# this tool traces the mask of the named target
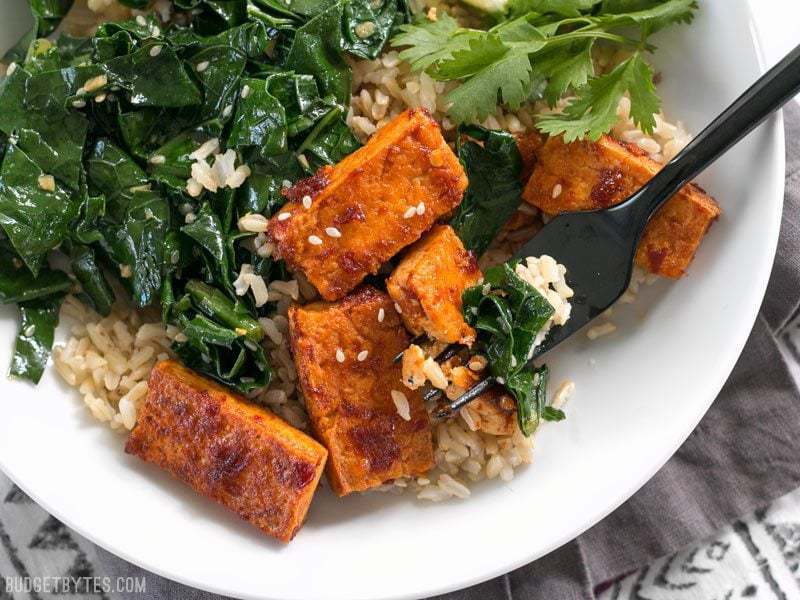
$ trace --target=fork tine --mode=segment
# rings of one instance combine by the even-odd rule
[[[496,382],[494,377],[490,376],[478,383],[455,400],[434,414],[435,418],[440,419],[445,419],[450,417],[461,408],[488,390]]]

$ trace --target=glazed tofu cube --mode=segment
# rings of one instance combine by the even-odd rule
[[[481,276],[475,257],[465,249],[461,241],[449,225],[437,225],[407,251],[387,282],[388,293],[401,309],[401,317],[407,328],[416,335],[425,333],[432,339],[446,343],[458,343],[470,345],[475,341],[475,330],[465,322],[462,311],[462,295],[465,289],[478,283]]]
[[[366,145],[347,157],[334,167],[325,167],[310,179],[299,182],[285,193],[290,201],[269,222],[268,235],[276,245],[275,256],[284,260],[292,270],[302,272],[326,300],[340,299],[353,289],[369,274],[375,274],[384,263],[402,249],[415,241],[441,217],[452,212],[460,202],[467,185],[467,179],[461,164],[446,143],[435,121],[423,110],[409,110],[396,117],[374,135]]]
[[[607,135],[596,142],[583,141],[565,144],[561,137],[551,137],[536,150],[536,165],[523,193],[524,199],[548,214],[602,208],[617,204],[637,190],[657,173],[661,166],[636,146],[617,141]],[[646,228],[636,255],[637,264],[655,274],[677,279],[685,273],[710,225],[721,214],[718,204],[697,185],[689,184],[683,188],[656,213]]]
[[[327,452],[319,443],[266,410],[253,404],[218,384],[197,374],[174,361],[164,361],[157,364],[151,373],[147,398],[139,410],[138,423],[128,438],[126,452],[160,467],[189,485],[199,494],[222,504],[266,533],[284,542],[290,541],[302,525],[326,462]]]
[[[386,294],[368,286],[362,286],[338,302],[320,302],[290,308],[289,315],[291,345],[307,409],[316,435],[329,450],[327,473],[333,490],[341,496],[375,487],[397,478],[424,474],[433,466],[431,425],[420,394],[404,388],[401,382],[401,366],[393,363],[393,357],[406,348],[409,340],[391,300]],[[409,407],[396,406],[392,391],[402,393]]]

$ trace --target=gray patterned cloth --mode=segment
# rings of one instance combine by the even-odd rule
[[[542,559],[506,575],[471,588],[443,596],[439,600],[800,600],[800,331],[800,108],[793,104],[785,110],[787,142],[787,192],[779,250],[767,295],[743,354],[711,410],[673,458],[640,491],[614,513],[575,540]],[[213,600],[216,596],[188,588],[146,572],[99,549],[52,518],[0,474],[0,600],[89,599],[150,599]]]

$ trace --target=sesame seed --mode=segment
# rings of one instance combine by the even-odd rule
[[[83,108],[86,106],[86,102],[82,100],[77,100],[72,102],[72,106],[75,108]]]
[[[245,84],[242,88],[240,93],[241,99],[246,99],[249,95],[251,90],[250,86]]]
[[[83,89],[85,93],[92,92],[97,90],[105,86],[108,82],[106,75],[100,75],[90,79],[84,83]]]
[[[280,221],[284,221],[290,218],[291,214],[287,212],[283,212],[279,214],[278,213],[277,220]]]
[[[194,212],[190,212],[185,215],[185,222],[188,224],[194,223],[196,220],[196,215]]]
[[[32,324],[25,328],[24,332],[23,332],[26,337],[30,337],[34,335],[36,328],[35,324]]]
[[[307,158],[304,154],[300,154],[297,158],[301,166],[305,169],[309,169],[311,167]]]
[[[333,227],[327,227],[325,230],[326,234],[330,237],[335,238],[340,238],[342,235],[340,231],[337,228]]]
[[[416,208],[415,206],[410,206],[404,213],[402,218],[407,219],[411,218],[416,215]]]
[[[197,63],[196,70],[197,72],[201,72],[205,71],[208,67],[209,65],[209,61],[203,61],[198,64]]]
[[[357,361],[362,362],[366,360],[368,356],[369,352],[366,350],[362,350],[357,356]]]
[[[359,38],[364,39],[369,37],[375,33],[377,27],[374,21],[366,21],[358,24],[354,29],[355,33]]]
[[[399,304],[395,302],[394,305],[394,307],[395,309],[398,314],[402,314],[402,310]]]
[[[132,270],[131,266],[126,264],[123,264],[119,266],[120,276],[123,278],[131,278],[132,276]]]
[[[135,20],[137,24],[141,26],[145,26],[147,24],[146,20],[143,15],[138,15]]]
[[[6,73],[7,76],[11,76],[16,70],[18,66],[16,62],[12,62],[8,67]]]
[[[518,365],[516,357],[512,355],[511,360],[511,367],[514,368]]]
[[[336,353],[336,358],[337,362],[342,363],[345,361],[345,355],[342,349],[341,348],[337,348]]]
[[[166,161],[166,157],[163,155],[154,155],[149,158],[148,162],[151,164],[155,165],[164,164]]]
[[[306,195],[302,197],[302,203],[304,208],[306,209],[310,209],[312,205],[312,200],[310,196]]]
[[[382,323],[384,321],[385,315],[385,310],[382,308],[380,308],[378,312],[378,318],[377,316],[378,322]]]
[[[558,198],[561,194],[563,189],[561,184],[556,184],[553,188],[552,193],[552,197],[553,199]]]
[[[223,109],[222,114],[223,118],[228,118],[232,113],[233,109],[233,105],[228,105]]]
[[[426,208],[425,203],[421,201],[417,206],[416,209],[417,214],[421,216],[425,213]]]
[[[505,383],[505,379],[501,377],[497,377],[496,380],[500,385],[504,385]]]
[[[323,240],[319,237],[315,235],[310,235],[308,238],[308,242],[313,245],[321,245],[323,244]]]
[[[286,179],[282,181],[282,187],[285,188],[290,188],[292,185],[291,181],[290,181],[287,179]]]
[[[55,180],[53,176],[44,174],[38,177],[38,187],[44,191],[50,192],[54,192],[56,188]]]
[[[158,45],[154,45],[156,46],[151,47],[149,53],[151,57],[155,57],[159,55],[162,49],[162,46]]]
[[[102,93],[95,96],[94,101],[97,103],[101,103],[105,101],[107,97],[107,94],[103,93]]]

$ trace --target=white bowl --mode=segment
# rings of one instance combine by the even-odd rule
[[[577,393],[568,406],[566,422],[546,425],[538,435],[534,462],[507,484],[494,481],[475,486],[472,499],[427,506],[408,497],[375,494],[336,499],[326,492],[318,494],[306,525],[291,544],[282,547],[159,471],[123,454],[123,438],[94,423],[74,393],[50,370],[38,387],[4,380],[0,384],[0,467],[29,494],[62,521],[105,548],[149,570],[199,588],[242,598],[341,599],[418,598],[473,584],[532,561],[578,535],[630,497],[670,457],[703,416],[729,374],[749,334],[763,296],[775,252],[782,206],[784,165],[783,125],[777,116],[722,158],[700,181],[719,200],[724,214],[711,230],[686,278],[678,282],[661,281],[648,290],[640,303],[619,310],[620,331],[590,344],[582,335],[549,356],[555,384],[568,375],[577,382]],[[655,61],[664,74],[661,90],[668,117],[696,132],[756,79],[761,70],[746,0],[705,0],[694,26],[673,28],[660,39]],[[16,324],[15,312],[6,306],[0,313],[0,366],[8,365]],[[21,21],[12,19],[15,3],[7,0],[0,9],[0,46],[9,46],[22,31]]]

